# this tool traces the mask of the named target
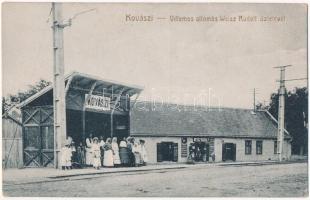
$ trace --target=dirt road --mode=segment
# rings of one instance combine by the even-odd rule
[[[40,197],[44,196],[52,197],[56,196],[75,197],[137,197],[141,196],[170,197],[301,197],[308,196],[308,173],[307,163],[296,163],[292,164],[284,164],[253,166],[194,166],[189,168],[174,170],[167,170],[143,172],[137,172],[113,174],[106,174],[95,176],[77,177],[70,179],[53,182],[19,185],[3,185],[3,192],[5,196],[29,196]]]

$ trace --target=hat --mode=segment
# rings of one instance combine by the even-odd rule
[[[93,141],[97,140],[98,142],[98,137],[94,137],[93,140]]]
[[[65,145],[66,146],[70,146],[71,144],[72,143],[68,140],[66,140]]]

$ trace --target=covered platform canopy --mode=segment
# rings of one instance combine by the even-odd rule
[[[85,143],[85,138],[91,134],[98,137],[115,137],[120,138],[129,136],[130,126],[130,101],[136,101],[140,93],[143,89],[139,86],[131,85],[109,80],[94,76],[77,72],[71,72],[65,79],[65,91],[66,113],[65,118],[66,130],[66,136],[71,136],[76,143]],[[54,119],[53,96],[53,86],[50,85],[31,97],[20,103],[18,107],[21,108],[22,114],[24,149],[24,166],[47,166],[53,162],[53,155],[55,138],[54,137]]]
[[[102,95],[104,91],[104,93],[109,96],[121,93],[126,95],[130,97],[134,95],[139,94],[143,89],[142,87],[135,85],[131,85],[122,83],[115,81],[104,79],[100,77],[82,73],[74,71],[65,77],[66,97],[70,88],[73,89],[87,92],[91,92],[93,94]],[[24,107],[30,104],[34,101],[41,97],[49,92],[52,92],[54,86],[50,85],[45,88],[39,92],[20,103],[18,106],[20,108]]]

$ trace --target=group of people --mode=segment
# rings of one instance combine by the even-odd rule
[[[81,142],[77,147],[70,136],[68,138],[65,145],[61,151],[62,169],[72,169],[73,166],[76,165],[80,167],[87,166],[91,166],[96,169],[100,169],[100,167],[113,167],[128,166],[126,167],[146,165],[147,161],[147,154],[144,140],[138,140],[132,137],[124,138],[118,143],[117,137],[108,138],[104,141],[103,136],[97,137],[93,137],[91,133],[85,140],[85,145]]]

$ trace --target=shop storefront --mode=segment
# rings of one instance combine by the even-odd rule
[[[194,138],[192,143],[190,143],[189,148],[189,154],[191,155],[191,159],[195,161],[196,162],[205,162],[209,161],[210,153],[210,146],[213,146],[214,144],[210,138]]]

